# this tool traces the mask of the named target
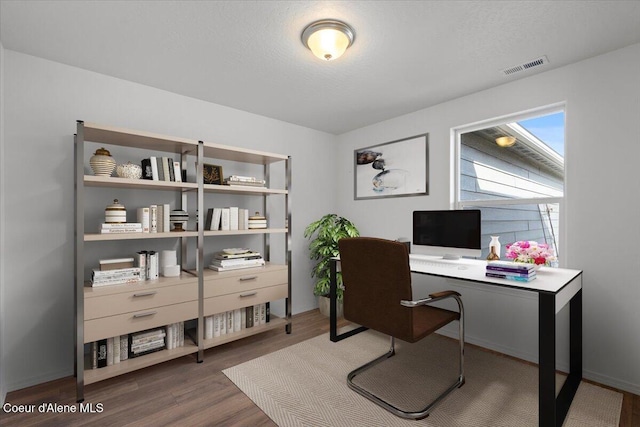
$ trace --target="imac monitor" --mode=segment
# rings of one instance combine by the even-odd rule
[[[413,253],[428,255],[442,255],[444,259],[458,259],[462,256],[473,257],[481,257],[481,217],[480,210],[444,210],[440,211],[413,211]]]

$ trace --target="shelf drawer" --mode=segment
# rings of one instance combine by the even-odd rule
[[[288,296],[288,284],[281,284],[274,286],[250,290],[209,298],[205,298],[204,303],[204,316],[209,316],[214,314],[228,311],[266,302],[282,299]]]
[[[218,278],[205,277],[204,284],[204,297],[207,298],[259,289],[269,287],[276,285],[287,284],[288,280],[288,271],[285,269],[266,271],[261,271],[258,269],[249,269],[245,274],[226,277],[216,277]]]
[[[85,298],[85,320],[88,320],[149,309],[184,302],[197,300],[198,296],[197,283],[189,283],[180,285],[151,288],[140,288],[126,292],[115,294]]]
[[[191,301],[182,303],[117,315],[84,321],[84,342],[87,343],[118,335],[124,335],[132,332],[165,325],[191,319],[198,317],[198,301]]]

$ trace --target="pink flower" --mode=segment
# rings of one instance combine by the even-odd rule
[[[521,242],[519,246],[524,249],[526,249],[530,247],[531,246],[529,242],[528,241],[524,241],[522,242]]]

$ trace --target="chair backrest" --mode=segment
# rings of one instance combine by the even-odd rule
[[[412,309],[401,305],[400,300],[412,300],[411,278],[407,248],[404,243],[376,238],[364,237],[344,238],[338,242],[340,251],[342,278],[345,287],[343,304],[345,319],[361,325],[401,339],[412,336],[413,320]]]

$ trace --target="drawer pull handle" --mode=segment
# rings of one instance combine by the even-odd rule
[[[257,276],[248,276],[244,277],[240,277],[239,280],[241,281],[245,281],[256,280],[257,278]]]
[[[151,296],[156,294],[158,292],[156,291],[150,291],[146,292],[135,293],[133,296],[134,297],[138,297]]]
[[[157,313],[156,311],[149,311],[151,312],[141,313],[137,313],[133,315],[133,318],[141,318],[151,316]]]
[[[256,295],[257,293],[257,291],[252,291],[254,292],[251,292],[240,294],[241,299],[242,298]]]

